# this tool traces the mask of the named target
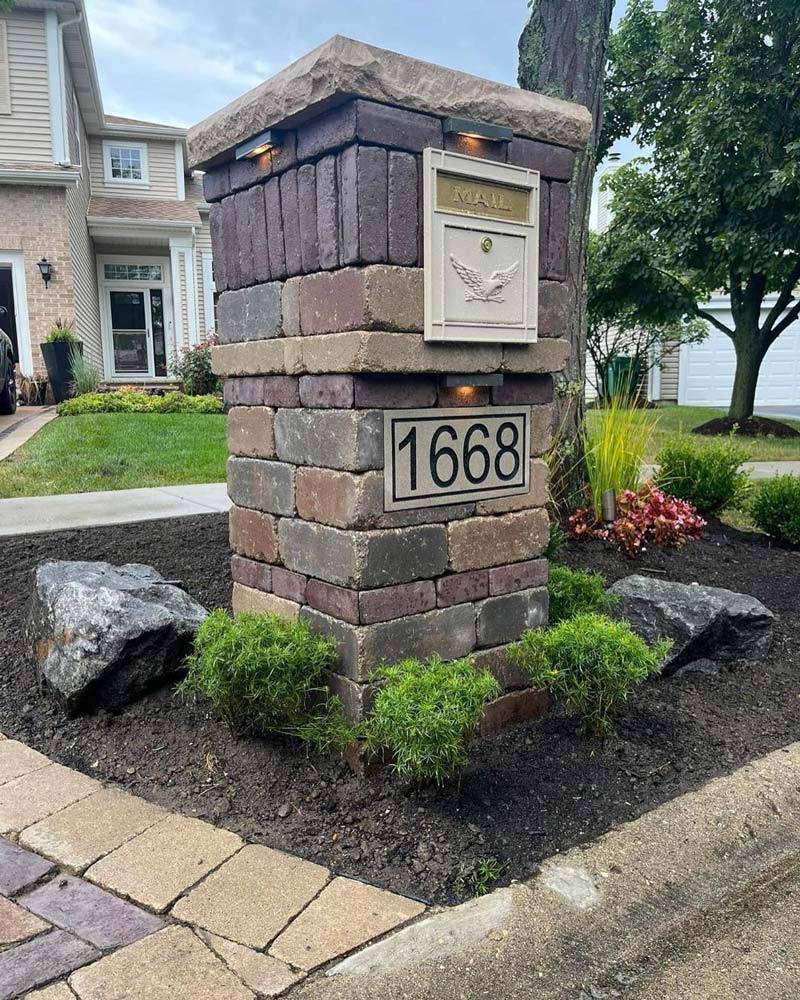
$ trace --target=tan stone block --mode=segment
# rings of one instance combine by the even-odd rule
[[[513,725],[532,720],[545,715],[549,706],[549,699],[546,690],[529,688],[522,690],[509,692],[485,706],[479,728],[480,736],[492,736]]]
[[[113,788],[105,788],[73,804],[23,831],[19,839],[22,845],[54,861],[62,867],[79,873],[99,859],[166,817],[163,809],[144,800]]]
[[[56,764],[49,764],[0,786],[0,834],[16,833],[100,789],[99,783],[77,772]]]
[[[505,644],[474,651],[470,658],[476,670],[488,670],[496,679],[504,691],[528,688],[530,684],[530,676],[527,671],[513,660],[509,652],[509,645]]]
[[[347,878],[337,877],[323,891],[274,943],[270,950],[270,954],[299,968],[309,971],[374,939],[424,912],[424,905],[413,900]]]
[[[301,605],[296,602],[271,593],[263,592],[238,583],[233,583],[232,608],[235,615],[244,612],[253,612],[263,614],[275,614],[291,620],[297,620]]]
[[[543,552],[549,538],[549,519],[545,510],[539,508],[491,517],[474,517],[448,524],[448,540],[449,568],[455,572],[490,567],[534,558]]]
[[[200,930],[199,936],[226,964],[242,981],[245,985],[261,996],[272,997],[280,995],[306,976],[301,972],[296,972],[282,961],[220,937],[210,932]]]
[[[58,983],[54,985],[32,993],[26,994],[24,1000],[75,1000],[75,995],[65,983]]]
[[[4,740],[0,748],[0,785],[13,779],[47,766],[50,762],[46,756],[20,742],[13,740]]]
[[[308,372],[438,373],[470,371],[475,373],[499,371],[502,363],[502,347],[493,345],[437,344],[426,343],[421,335],[414,333],[397,333],[381,331],[355,331],[304,338],[303,351],[304,366]]]
[[[233,551],[248,558],[270,563],[278,563],[279,555],[276,519],[271,515],[258,511],[235,506],[230,509],[229,520],[230,545]]]
[[[563,370],[570,355],[570,346],[569,341],[557,338],[547,338],[528,345],[505,345],[503,349],[503,371],[515,373],[555,373]]]
[[[326,868],[259,845],[249,845],[217,870],[172,908],[173,916],[249,947],[262,949],[280,933],[290,920],[308,905],[328,881],[330,874]]]
[[[383,471],[369,471],[362,474],[322,468],[305,467],[299,469],[296,475],[296,505],[299,516],[304,519],[340,528],[373,527],[383,511]]]
[[[423,272],[421,268],[409,268],[379,264],[358,268],[346,268],[332,272],[320,272],[302,277],[300,288],[300,325],[304,336],[370,329],[411,331],[421,332],[424,324],[423,301]]]
[[[539,507],[544,507],[547,501],[549,471],[546,463],[540,459],[534,457],[531,461],[530,480],[530,491],[526,494],[490,500],[477,503],[475,510],[476,515],[504,513]]]
[[[231,454],[235,456],[269,459],[276,458],[273,425],[274,411],[266,407],[233,407],[228,414],[228,447]]]
[[[163,911],[180,895],[210,871],[232,855],[243,845],[237,835],[189,817],[172,815],[125,844],[89,868],[85,877],[98,884],[158,911]]]
[[[217,374],[230,376],[239,375],[282,374],[289,371],[288,365],[296,364],[296,358],[293,352],[287,353],[287,344],[298,338],[278,338],[276,339],[218,345],[212,348],[211,354],[213,371]]]
[[[544,455],[551,448],[554,438],[554,429],[555,412],[553,404],[538,405],[531,408],[531,455],[535,457]]]
[[[216,955],[187,928],[168,927],[74,973],[70,978],[70,985],[81,1000],[253,1000],[254,995]]]
[[[50,925],[38,917],[2,896],[0,896],[0,947],[25,941],[48,929]]]

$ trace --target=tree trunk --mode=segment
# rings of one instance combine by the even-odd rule
[[[737,324],[734,340],[736,355],[736,366],[729,415],[732,420],[741,421],[753,416],[755,397],[760,370],[766,352],[763,346],[757,320]]]
[[[573,391],[557,394],[556,418],[560,438],[566,445],[562,451],[573,456],[567,474],[569,481],[566,494],[581,496],[585,480],[580,434],[584,413],[586,334],[586,299],[584,281],[592,187],[596,163],[596,154],[603,113],[603,88],[610,21],[614,0],[533,0],[531,16],[519,40],[519,84],[522,88],[541,92],[585,105],[591,112],[594,125],[586,150],[577,156],[570,188],[570,226],[567,279],[572,307],[567,335],[573,348],[564,376]]]

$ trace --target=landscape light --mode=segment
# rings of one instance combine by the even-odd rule
[[[281,133],[276,130],[272,129],[263,132],[255,136],[246,142],[236,147],[235,156],[237,160],[255,158],[272,148],[280,144],[281,140]]]
[[[444,134],[458,134],[474,138],[488,139],[493,141],[510,142],[513,138],[513,132],[512,128],[466,119],[449,117],[444,120]]]
[[[442,383],[445,388],[456,388],[486,386],[498,386],[503,384],[504,377],[502,373],[497,373],[493,374],[460,374],[446,375],[442,376]]]

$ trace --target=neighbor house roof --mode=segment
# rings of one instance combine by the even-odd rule
[[[199,226],[201,222],[196,203],[192,201],[162,200],[135,198],[93,196],[90,200],[87,214],[89,221],[106,221],[117,220],[124,223],[160,222],[175,223],[182,223]]]

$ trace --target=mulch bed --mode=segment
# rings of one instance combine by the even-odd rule
[[[212,821],[251,839],[324,863],[335,870],[429,900],[452,903],[458,870],[478,858],[495,857],[507,864],[505,880],[528,877],[542,859],[593,838],[671,798],[800,737],[800,641],[796,597],[800,576],[800,553],[768,547],[765,539],[712,524],[704,541],[689,543],[683,551],[651,550],[633,563],[597,542],[566,545],[562,556],[569,565],[602,571],[610,581],[633,572],[656,571],[664,578],[727,587],[757,596],[779,615],[769,662],[735,665],[718,675],[649,681],[629,703],[614,737],[601,744],[578,733],[575,722],[558,714],[478,742],[459,788],[408,790],[387,772],[362,782],[338,758],[310,757],[286,739],[235,741],[220,724],[161,689],[121,713],[66,720],[37,691],[25,655],[22,630],[30,569],[45,558],[94,559],[151,563],[169,579],[180,579],[191,594],[209,607],[227,605],[230,589],[226,517],[217,515],[0,540],[0,563],[4,568],[0,627],[0,729],[60,761],[165,806]]]
[[[693,429],[693,433],[708,436],[728,436],[734,433],[740,437],[765,437],[788,438],[800,437],[800,432],[790,425],[770,418],[755,416],[738,421],[728,417],[715,418]]]

